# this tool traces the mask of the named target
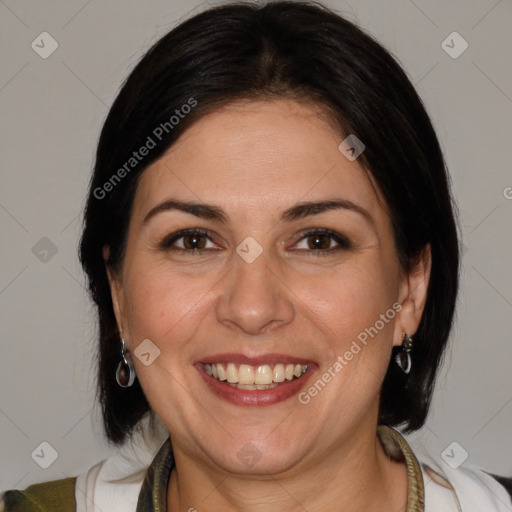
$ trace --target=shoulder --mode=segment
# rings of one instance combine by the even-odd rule
[[[63,479],[32,485],[24,490],[10,490],[3,493],[0,503],[0,512],[75,512],[76,508],[75,491],[76,477]]]
[[[512,477],[505,477],[489,473],[489,475],[500,483],[506,490],[511,497],[512,499]]]
[[[511,478],[501,477],[487,473],[478,468],[468,464],[463,464],[456,468],[452,468],[445,463],[430,458],[423,458],[420,462],[424,479],[426,512],[444,510],[443,506],[449,504],[454,506],[454,510],[481,510],[501,512],[507,512],[512,511]]]

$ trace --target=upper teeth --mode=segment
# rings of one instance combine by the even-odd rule
[[[268,385],[274,383],[278,383],[300,377],[307,371],[308,365],[292,364],[283,364],[267,365],[253,366],[241,363],[238,367],[235,363],[214,363],[212,364],[204,364],[204,368],[207,374],[221,381],[226,381],[233,384],[252,385]]]

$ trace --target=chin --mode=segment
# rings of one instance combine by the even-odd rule
[[[262,429],[252,435],[239,435],[234,438],[229,438],[227,443],[220,442],[214,446],[210,446],[204,451],[215,464],[227,472],[244,475],[263,475],[284,473],[294,468],[306,455],[308,449],[300,439],[304,439],[304,434],[296,433],[296,441],[291,434],[285,436],[281,435],[270,440],[269,434],[275,426],[271,428]]]

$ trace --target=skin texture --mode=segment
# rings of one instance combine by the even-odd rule
[[[150,404],[169,429],[177,464],[169,485],[168,510],[296,511],[302,506],[308,511],[405,510],[407,491],[405,466],[388,460],[376,436],[379,395],[393,345],[400,345],[403,331],[413,335],[422,316],[429,274],[429,248],[416,269],[407,275],[401,270],[394,244],[390,219],[370,180],[357,161],[350,162],[337,148],[344,137],[328,123],[320,108],[281,98],[274,101],[237,102],[205,116],[188,129],[163,157],[146,169],[137,188],[129,229],[126,256],[119,273],[109,272],[117,323],[132,353],[143,339],[149,339],[160,349],[160,356],[148,367],[133,357],[136,372]],[[306,406],[295,397],[264,407],[240,407],[213,395],[193,363],[219,353],[239,353],[251,357],[272,353],[288,354],[314,362],[319,367],[307,382],[309,387],[348,350],[358,334],[374,324],[396,302],[402,308]],[[351,209],[336,209],[287,222],[280,219],[283,211],[300,202],[344,199],[367,211],[372,220]],[[162,211],[143,221],[152,208],[171,198],[214,205],[223,210],[228,220],[223,223],[176,210]],[[199,237],[204,251],[161,249],[160,242],[181,229],[198,228],[212,231],[212,239]],[[350,246],[327,254],[325,248],[339,247],[335,239],[323,238],[320,250],[303,232],[310,229],[330,229],[348,238]],[[256,260],[249,264],[235,252],[238,245],[250,235],[264,250]],[[248,442],[257,447],[260,458],[251,468],[236,455]],[[173,244],[178,249],[191,240],[180,238]]]

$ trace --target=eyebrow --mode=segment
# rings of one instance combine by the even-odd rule
[[[366,209],[348,200],[342,199],[334,199],[330,200],[307,202],[301,202],[289,208],[283,212],[280,222],[290,222],[310,216],[317,215],[331,210],[342,209],[356,212],[365,218],[370,224],[374,225],[374,219]],[[199,203],[172,199],[168,199],[151,209],[144,219],[143,224],[148,223],[150,219],[160,213],[168,211],[176,210],[184,212],[206,220],[211,220],[223,223],[228,223],[228,217],[222,209],[216,206],[204,203]]]

